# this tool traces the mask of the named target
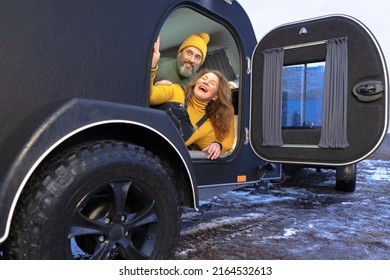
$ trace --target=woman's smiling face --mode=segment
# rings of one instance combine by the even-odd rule
[[[219,77],[215,74],[211,72],[208,72],[201,76],[196,83],[194,89],[194,94],[197,99],[202,102],[207,103],[217,96],[218,92],[219,82]]]

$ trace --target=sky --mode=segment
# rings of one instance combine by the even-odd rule
[[[390,1],[378,0],[371,0],[367,1],[359,0],[237,0],[244,9],[250,18],[258,41],[259,41],[269,32],[280,25],[327,15],[336,14],[344,14],[355,18],[360,21],[371,31],[381,47],[383,53],[389,70],[390,60]],[[390,133],[390,124],[388,132]]]
[[[275,0],[268,1],[262,0],[237,0],[245,10],[249,16],[251,20],[258,40],[265,36],[268,32],[280,25],[292,22],[333,14],[345,14],[353,17],[359,20],[371,30],[381,46],[388,64],[390,60],[390,1],[376,0],[363,1],[361,0]]]

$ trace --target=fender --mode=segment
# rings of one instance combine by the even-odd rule
[[[10,214],[0,216],[0,243],[4,241],[8,234],[12,218],[18,199],[28,180],[36,169],[54,149],[78,133],[93,127],[108,124],[128,124],[136,126],[140,126],[156,134],[170,145],[173,151],[178,155],[190,181],[195,208],[198,209],[198,197],[196,177],[194,168],[188,151],[181,137],[165,112],[158,110],[138,106],[86,99],[74,98],[64,103],[50,114],[33,132],[26,142],[22,146],[18,147],[18,151],[12,162],[6,162],[5,165],[9,167],[7,172],[1,172],[0,176],[1,180],[0,185],[2,189],[0,200],[0,212]]]

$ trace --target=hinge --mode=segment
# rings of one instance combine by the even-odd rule
[[[251,59],[248,57],[246,57],[247,62],[247,66],[246,73],[249,75],[251,72],[251,67],[252,69],[251,63]]]
[[[245,129],[245,140],[243,144],[246,145],[249,143],[249,130],[246,126]]]

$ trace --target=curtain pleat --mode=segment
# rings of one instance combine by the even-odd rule
[[[263,134],[263,139],[262,146],[283,146],[282,135],[282,81],[283,67],[284,51],[281,47],[277,49],[264,50],[263,89],[262,116]]]
[[[231,65],[229,58],[228,58],[224,49],[219,49],[208,53],[204,62],[202,66],[202,68],[215,69],[221,71],[226,77],[229,81],[233,81],[237,78],[235,73]]]
[[[322,148],[345,148],[349,146],[347,139],[347,99],[348,77],[348,63],[347,38],[335,38],[327,41],[327,51],[325,67],[324,89],[323,100],[323,108],[321,134],[319,145]]]

